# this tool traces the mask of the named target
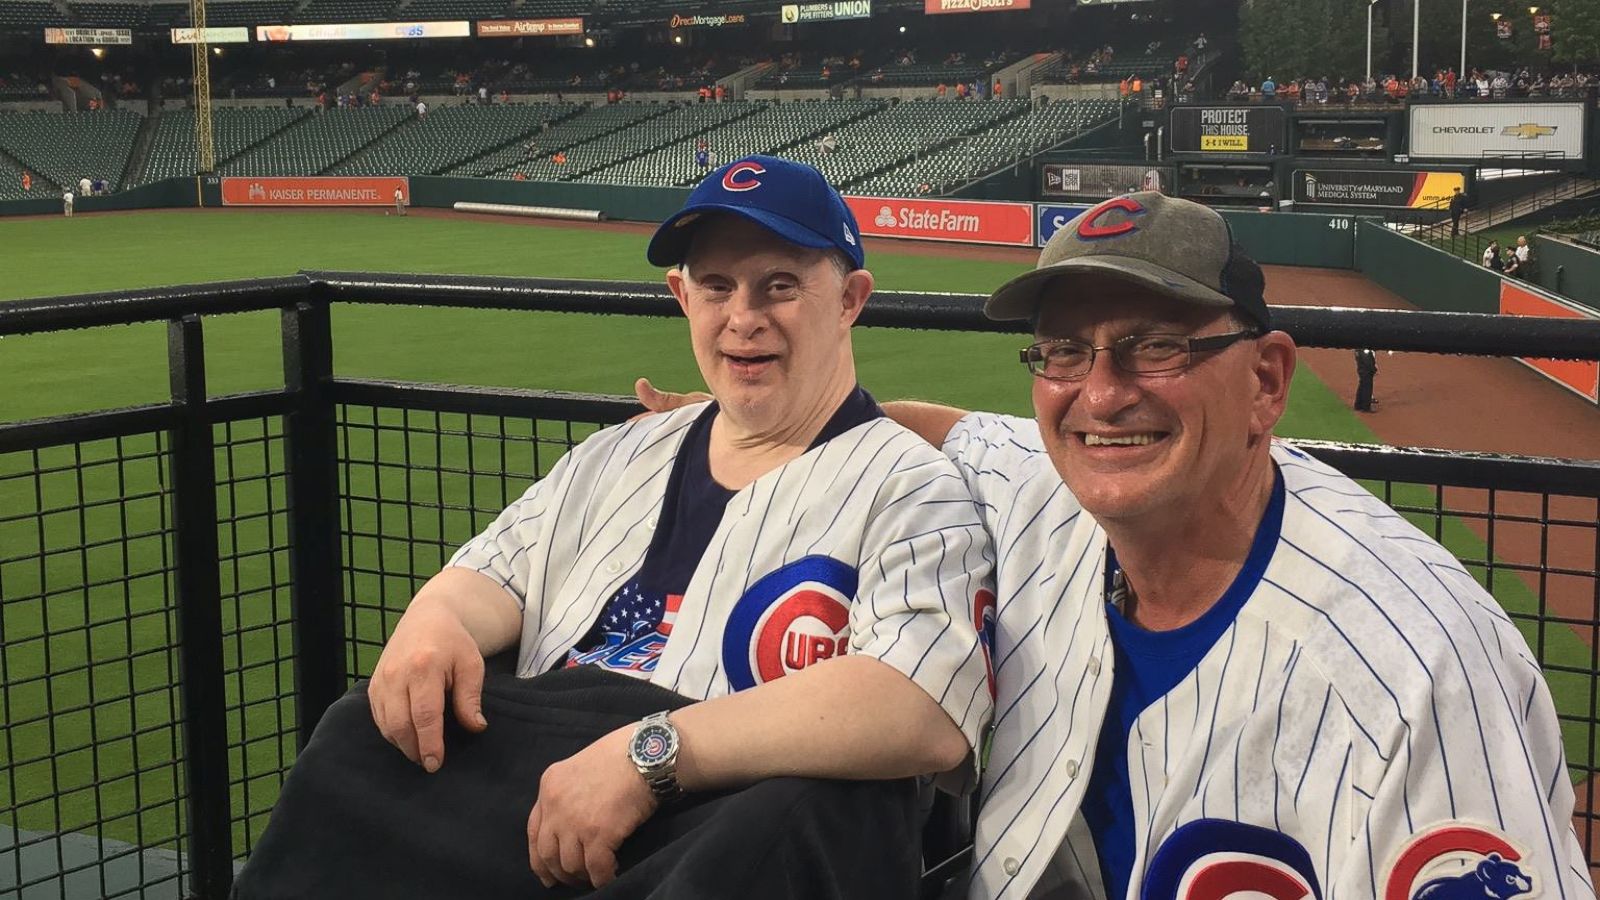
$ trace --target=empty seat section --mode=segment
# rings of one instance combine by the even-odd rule
[[[215,108],[212,115],[214,158],[219,165],[311,113],[307,108]],[[191,175],[198,171],[194,129],[195,117],[191,110],[176,110],[163,113],[158,119],[140,184],[167,178]]]
[[[936,194],[1014,163],[1090,129],[1115,120],[1118,103],[1112,100],[1094,99],[1077,101],[1057,101],[1015,117],[1005,119],[959,137],[951,144],[924,155],[920,155],[887,171],[868,178],[853,187],[861,193],[911,196],[926,193]],[[1000,101],[1008,105],[1021,101]]]
[[[784,149],[814,140],[852,120],[882,109],[885,104],[877,100],[857,101],[774,102],[758,112],[700,135],[696,135],[583,177],[582,181],[665,186],[694,184],[705,174],[695,159],[699,141],[703,139],[718,162],[724,163],[748,154],[761,153],[781,155]]]
[[[225,2],[207,2],[206,7],[207,27],[233,27],[283,23],[287,20],[297,4],[296,0],[225,0]]]
[[[396,4],[395,0],[311,0],[295,12],[295,21],[306,23],[345,22],[382,22],[396,19],[392,12]]]
[[[67,17],[50,3],[33,0],[6,0],[0,3],[0,29],[23,28],[45,26],[63,26],[68,24]]]
[[[589,108],[578,115],[529,134],[512,146],[502,148],[454,167],[447,174],[477,176],[496,173],[509,178],[519,171],[527,177],[534,177],[535,170],[549,173],[538,177],[554,179],[558,174],[567,170],[550,162],[550,157],[559,151],[579,145],[600,135],[612,132],[648,118],[664,114],[672,108],[665,105],[625,103]]]
[[[71,185],[75,192],[80,178],[103,179],[115,189],[120,188],[122,175],[142,118],[130,110],[66,113],[40,112],[0,113],[0,146],[25,165],[62,185]]]
[[[539,129],[542,123],[570,114],[575,108],[574,104],[546,104],[443,107],[421,119],[414,119],[387,135],[378,143],[332,169],[333,174],[396,175],[436,174]]]
[[[842,187],[851,186],[868,174],[924,153],[954,137],[974,131],[1026,108],[1026,101],[1009,100],[995,101],[940,102],[930,101],[903,101],[880,112],[844,126],[836,131],[837,149],[825,155],[813,144],[807,143],[792,148],[784,155],[818,167],[832,184]]]
[[[343,109],[336,108],[306,116],[291,127],[220,166],[222,172],[233,175],[319,175],[333,165],[374,140],[415,113],[408,105],[396,105]]]
[[[698,103],[679,106],[664,115],[646,120],[633,127],[600,137],[568,151],[567,179],[603,183],[608,180],[594,173],[623,161],[666,146],[677,144],[720,125],[767,109],[767,103],[735,101],[719,103]]]

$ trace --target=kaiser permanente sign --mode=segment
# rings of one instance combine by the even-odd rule
[[[871,16],[871,0],[840,0],[840,2],[819,2],[782,5],[780,13],[781,22],[788,24],[816,21],[867,18]]]

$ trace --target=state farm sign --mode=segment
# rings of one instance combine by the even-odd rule
[[[1023,10],[1031,8],[1031,0],[925,0],[925,14],[988,12]]]
[[[855,216],[862,234],[868,236],[1023,246],[1032,247],[1034,240],[1033,204],[1023,203],[847,196],[845,200]]]

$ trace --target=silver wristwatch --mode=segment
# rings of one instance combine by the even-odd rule
[[[676,767],[680,746],[679,731],[669,720],[667,710],[644,717],[636,726],[629,747],[629,756],[657,799],[663,803],[676,799],[683,794],[676,775]]]

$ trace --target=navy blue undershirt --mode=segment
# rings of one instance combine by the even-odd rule
[[[1115,673],[1110,702],[1100,734],[1091,778],[1081,810],[1094,838],[1108,899],[1121,900],[1126,896],[1135,855],[1135,825],[1129,773],[1129,735],[1138,716],[1185,680],[1231,625],[1260,582],[1280,536],[1285,490],[1281,474],[1275,471],[1273,492],[1257,529],[1243,567],[1221,598],[1196,621],[1169,631],[1151,632],[1134,625],[1108,598],[1106,609],[1115,660]],[[1113,549],[1107,548],[1106,594],[1110,598],[1112,582],[1118,567]]]
[[[737,492],[722,486],[712,476],[709,460],[710,435],[719,407],[714,401],[694,420],[674,461],[656,530],[640,571],[609,599],[599,619],[568,654],[566,665],[597,664],[607,668],[644,676],[653,671],[672,627],[680,601],[722,519],[727,503]],[[885,415],[867,391],[857,386],[844,400],[813,441],[808,450],[863,424]]]

